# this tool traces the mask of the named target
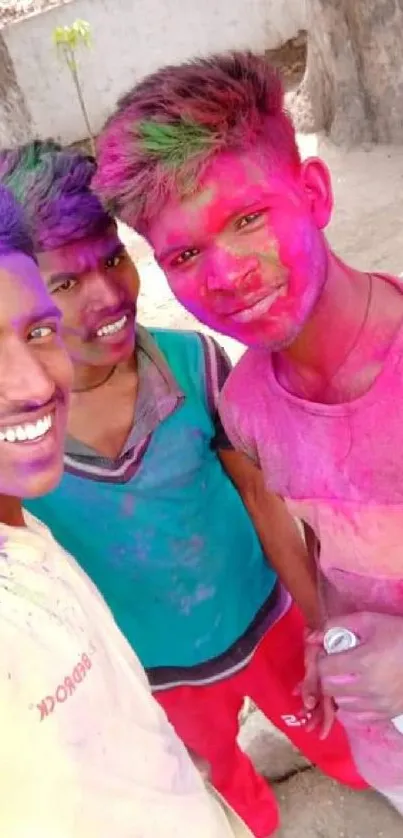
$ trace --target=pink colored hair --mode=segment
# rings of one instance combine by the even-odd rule
[[[158,215],[164,205],[171,197],[185,195],[194,190],[212,159],[222,151],[242,152],[259,146],[279,164],[295,170],[299,167],[300,159],[292,123],[284,109],[283,90],[278,74],[263,57],[247,52],[234,52],[164,68],[144,79],[119,102],[117,109],[105,125],[98,142],[98,168],[93,184],[109,210],[141,232],[146,232],[148,224]]]

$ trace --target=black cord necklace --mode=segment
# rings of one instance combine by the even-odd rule
[[[72,393],[81,393],[88,392],[94,390],[107,383],[112,377],[118,365],[114,365],[105,378],[101,381],[88,387],[84,388],[72,389]]]

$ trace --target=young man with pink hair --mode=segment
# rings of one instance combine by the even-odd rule
[[[308,526],[321,610],[320,629],[310,640],[304,699],[309,709],[319,704],[319,679],[325,695],[335,699],[361,773],[403,813],[403,738],[395,718],[403,712],[403,432],[399,411],[392,408],[402,393],[403,331],[403,298],[400,284],[394,277],[358,271],[342,262],[330,249],[323,233],[332,215],[333,200],[329,172],[320,158],[301,161],[291,121],[284,110],[280,80],[264,58],[240,52],[166,68],[140,82],[121,102],[100,137],[97,189],[113,211],[147,238],[179,301],[207,325],[246,344],[248,350],[225,384],[220,411],[231,442],[262,469],[267,487],[283,498],[290,513]],[[323,631],[336,627],[355,648],[327,657],[322,648]],[[299,595],[303,565],[298,561],[289,571],[293,578],[291,593]]]
[[[286,588],[291,587],[295,552],[306,562],[306,549],[295,523],[289,518],[282,502],[266,492],[259,469],[230,445],[216,414],[219,394],[230,368],[217,342],[195,332],[143,329],[136,321],[138,273],[118,237],[116,224],[89,187],[96,166],[92,159],[49,143],[34,142],[23,148],[0,152],[0,178],[24,201],[40,267],[51,295],[63,314],[63,332],[75,369],[65,453],[65,472],[57,490],[30,503],[30,509],[49,525],[61,544],[72,553],[101,590],[117,622],[145,668],[155,696],[189,750],[209,763],[212,782],[259,838],[266,838],[278,824],[278,809],[274,794],[236,743],[243,697],[250,696],[261,709],[308,757],[330,775],[352,785],[363,786],[350,755],[344,731],[336,724],[327,742],[308,727],[300,696],[295,693],[304,673],[304,623],[301,610],[313,621],[316,614],[315,579],[307,568],[294,605]]]

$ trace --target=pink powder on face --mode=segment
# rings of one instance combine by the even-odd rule
[[[186,308],[209,326],[251,346],[264,344],[273,348],[289,343],[303,326],[321,290],[325,276],[326,250],[322,235],[315,226],[296,177],[286,170],[276,169],[255,151],[245,155],[223,154],[216,158],[203,179],[199,193],[183,202],[171,201],[148,231],[148,236],[174,293]]]

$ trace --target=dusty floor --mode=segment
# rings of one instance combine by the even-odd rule
[[[303,154],[307,156],[319,152],[330,166],[333,176],[336,210],[328,237],[336,251],[349,262],[358,267],[401,274],[403,270],[403,149],[380,148],[343,152],[319,143],[315,136],[300,137]],[[274,732],[257,711],[245,720],[241,734],[241,742],[254,759],[262,773],[277,780],[276,787],[282,809],[282,828],[278,838],[403,838],[403,820],[373,793],[352,793],[324,777],[317,771],[306,767],[304,762],[279,735]],[[140,319],[144,324],[192,329],[195,321],[173,300],[163,276],[156,266],[145,244],[125,228],[121,232],[136,259],[142,278],[142,291],[140,303]],[[219,338],[235,360],[243,349],[230,341]]]

